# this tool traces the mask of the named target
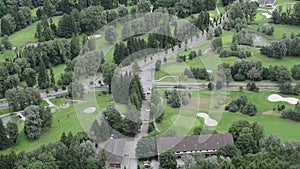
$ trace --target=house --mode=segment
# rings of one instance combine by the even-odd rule
[[[124,167],[122,163],[123,162],[124,146],[126,142],[126,139],[112,139],[105,142],[104,148],[106,152],[107,160],[107,169],[123,169]]]
[[[179,158],[184,155],[189,154],[203,154],[206,156],[216,155],[217,150],[221,147],[228,145],[233,145],[234,143],[233,138],[231,134],[214,134],[212,135],[200,135],[196,136],[174,137],[167,137],[157,138],[156,142],[157,146],[157,151],[158,155],[168,150],[170,150],[174,151],[177,156]]]
[[[158,157],[162,153],[166,151],[170,150],[174,151],[178,158],[180,158],[184,155],[189,154],[203,154],[206,156],[216,155],[217,150],[221,147],[228,145],[233,145],[234,143],[233,138],[231,134],[213,134],[211,135],[185,136],[181,137],[166,137],[156,138],[156,148]],[[107,169],[123,169],[126,164],[126,158],[128,155],[126,151],[126,145],[127,139],[111,139],[106,141],[103,148],[105,149],[107,157]],[[145,167],[149,166],[145,163]]]

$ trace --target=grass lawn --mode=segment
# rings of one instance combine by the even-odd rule
[[[247,60],[262,61],[264,67],[268,67],[271,65],[283,65],[291,69],[294,65],[299,64],[299,58],[297,57],[285,57],[282,59],[278,59],[270,58],[264,55],[260,54],[260,52],[258,48],[252,48],[248,50],[251,51],[253,56],[247,59]],[[239,58],[233,57],[229,57],[227,58],[221,58],[222,62],[229,63],[232,65]]]
[[[287,3],[294,3],[297,1],[293,0],[276,0],[275,4],[278,5],[278,4]]]
[[[238,112],[236,113],[224,112],[220,122],[216,130],[220,133],[226,133],[233,122],[243,119],[253,122],[257,121],[261,125],[263,126],[265,131],[265,135],[275,134],[279,136],[284,141],[292,139],[300,140],[299,129],[300,131],[300,123],[286,119],[282,119],[279,115],[270,115],[265,113],[280,105],[284,104],[288,108],[293,108],[294,106],[290,104],[283,102],[277,102],[273,103],[268,101],[267,97],[276,92],[270,91],[265,91],[256,93],[242,92],[236,92],[232,91],[227,93],[226,104],[227,104],[243,95],[247,96],[248,100],[257,105],[258,114],[253,117],[248,116]],[[181,107],[181,109],[175,109],[167,106],[161,122],[157,123],[157,127],[163,132],[169,129],[173,129],[176,130],[178,135],[186,133],[190,135],[192,131],[191,129],[199,125],[203,125],[203,118],[196,118],[196,113],[200,111],[208,112],[210,105],[213,101],[211,101],[211,93],[208,91],[200,91],[198,97],[195,92],[192,92],[192,98],[189,105]],[[284,97],[295,97],[291,96],[279,94]],[[160,134],[155,131],[151,135],[155,135]],[[184,125],[189,123],[189,126]],[[188,133],[187,129],[191,130]],[[300,97],[296,98],[300,99]],[[190,104],[192,107],[191,109]]]
[[[221,35],[223,46],[227,46],[231,45],[232,39],[234,32],[233,30],[229,31],[223,31],[222,35]]]
[[[257,29],[258,25],[252,25],[249,27],[249,31],[257,33],[261,35],[270,40],[280,40],[282,37],[283,33],[287,33],[286,34],[288,38],[290,36],[292,32],[294,32],[296,36],[299,32],[299,26],[284,25],[280,24],[274,24],[275,29],[273,30],[275,30],[273,35],[272,36],[263,34],[259,32],[257,32]]]
[[[35,36],[36,28],[39,21],[35,22],[23,29],[18,31],[13,34],[9,36],[9,40],[12,42],[13,46],[22,46],[30,42],[38,42],[38,40]],[[54,23],[57,25],[61,17],[62,16],[57,16],[52,18]]]
[[[67,100],[63,98],[51,98],[53,99],[49,99],[53,104],[59,107],[60,106],[67,102],[69,100]]]
[[[53,69],[55,81],[56,85],[61,76],[60,76],[63,72],[64,74],[64,68],[65,70],[66,66],[65,64],[61,64],[61,65],[54,66]]]
[[[96,118],[100,117],[100,113],[110,104],[111,99],[111,95],[104,95],[102,93],[100,97],[98,94],[94,96],[94,93],[90,93],[84,98],[86,99],[95,100],[95,102],[88,102],[80,104],[75,105],[65,109],[61,109],[57,111],[53,114],[53,119],[52,128],[48,131],[43,131],[39,139],[35,140],[29,140],[25,135],[23,130],[24,122],[18,120],[20,134],[17,145],[10,148],[1,152],[5,154],[11,152],[9,151],[14,151],[18,153],[22,151],[28,152],[38,148],[39,147],[59,140],[63,132],[67,133],[71,132],[74,134],[84,131],[84,127],[89,126],[94,120]],[[95,113],[89,114],[83,114],[83,110],[88,107],[95,106],[97,105],[97,109]],[[61,100],[57,99],[59,100],[53,101],[57,104],[61,103]]]
[[[10,113],[9,109],[0,109],[0,115],[2,115]]]

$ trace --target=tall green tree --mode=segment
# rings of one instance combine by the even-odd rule
[[[15,20],[11,14],[8,14],[4,16],[1,19],[1,35],[11,35],[16,29],[16,25]]]
[[[24,132],[26,136],[30,139],[35,139],[39,138],[40,134],[41,134],[42,126],[42,120],[40,116],[40,110],[38,106],[32,106],[25,108],[24,113],[26,117],[25,123],[24,126]]]
[[[162,169],[169,169],[173,168],[172,169],[177,167],[176,157],[174,152],[172,151],[167,151],[159,155],[160,164],[159,168]]]
[[[9,142],[8,139],[7,135],[6,130],[2,121],[2,119],[0,119],[0,150],[2,150],[6,148],[7,148]]]
[[[34,69],[30,68],[26,68],[24,71],[24,74],[23,72],[25,79],[25,81],[28,87],[33,87],[36,83],[36,71]]]
[[[70,43],[70,58],[71,60],[78,56],[80,54],[81,46],[79,39],[80,38],[76,35],[73,35]]]
[[[10,145],[12,145],[16,144],[19,134],[19,132],[17,124],[14,122],[11,122],[7,123],[7,129],[6,127],[7,133],[7,134],[9,137]]]

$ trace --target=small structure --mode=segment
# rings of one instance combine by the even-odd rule
[[[157,146],[157,151],[158,155],[168,150],[170,150],[174,151],[177,156],[177,157],[181,158],[181,156],[188,154],[203,154],[206,156],[216,155],[217,150],[221,147],[228,145],[233,145],[234,143],[233,138],[231,134],[214,134],[210,135],[200,135],[196,136],[176,137],[167,137],[157,138],[156,142]]]
[[[107,161],[107,169],[123,169],[124,167],[122,164],[123,160],[124,148],[125,142],[126,144],[126,139],[111,139],[106,142],[104,146],[106,151]]]

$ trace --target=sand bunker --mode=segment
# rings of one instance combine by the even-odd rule
[[[214,72],[211,70],[206,70],[208,74],[209,72],[209,74],[212,73]]]
[[[197,116],[200,117],[204,118],[204,122],[206,126],[217,126],[218,124],[219,123],[215,120],[209,117],[209,115],[205,113],[198,113]]]
[[[90,108],[86,108],[84,111],[84,113],[88,114],[93,113],[97,110],[96,109],[95,107],[89,107]]]
[[[282,101],[287,102],[291,104],[298,104],[296,103],[300,100],[299,99],[290,97],[289,98],[285,98],[277,94],[273,94],[269,96],[268,99],[270,102],[277,102]]]
[[[271,18],[273,16],[267,13],[262,13],[262,15],[263,15],[267,18]]]

